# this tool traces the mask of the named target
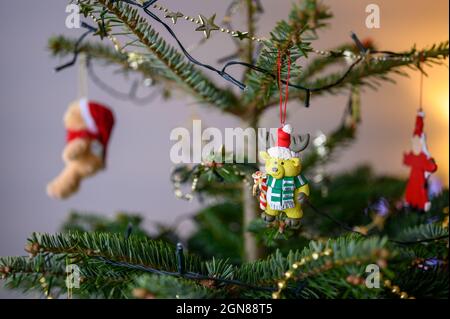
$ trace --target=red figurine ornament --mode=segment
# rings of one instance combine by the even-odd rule
[[[412,139],[412,151],[404,155],[403,163],[411,168],[410,174],[406,189],[405,198],[405,202],[407,206],[424,211],[428,211],[432,207],[428,197],[427,186],[429,175],[437,170],[437,166],[434,160],[430,155],[427,148],[426,137],[423,129],[424,127],[424,112],[419,109],[416,119],[415,127]]]

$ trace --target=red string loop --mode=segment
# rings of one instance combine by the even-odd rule
[[[289,50],[288,52],[288,66],[286,83],[285,92],[284,107],[283,105],[282,78],[281,80],[282,62],[282,58],[281,53],[282,52],[278,51],[277,63],[278,79],[278,84],[280,99],[279,111],[280,115],[280,123],[282,127],[285,123],[287,115],[288,91],[289,93],[289,84],[291,68],[291,59]]]

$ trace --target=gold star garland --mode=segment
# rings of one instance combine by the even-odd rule
[[[113,45],[115,50],[119,53],[127,55],[128,59],[128,63],[130,67],[134,70],[137,70],[142,63],[146,62],[146,59],[144,55],[140,53],[136,52],[129,52],[125,51],[121,45],[120,41],[114,36],[109,34],[107,34],[107,38],[111,41]],[[102,20],[98,18],[91,12],[87,15],[96,23],[98,23]]]
[[[185,15],[181,12],[177,11],[172,11],[159,4],[154,4],[153,8],[157,9],[164,12],[166,18],[172,19],[173,24],[176,24],[178,18],[182,18],[187,21],[201,25],[195,31],[204,31],[206,40],[210,37],[210,32],[216,30],[225,33],[230,34],[231,36],[241,40],[246,39],[259,42],[266,40],[267,39],[254,36],[245,31],[232,30],[215,25],[214,23],[215,13],[211,18],[207,19],[200,14],[198,19]],[[407,55],[390,56],[385,54],[377,55],[371,55],[370,51],[364,54],[356,54],[348,50],[335,52],[331,51],[319,50],[313,49],[312,52],[316,54],[328,57],[334,56],[336,53],[349,59],[354,61],[358,59],[363,59],[367,62],[384,62],[390,60],[400,60],[406,62],[410,62],[419,58],[421,53],[417,52],[413,56]],[[225,21],[230,20],[230,17],[226,16],[223,20]]]
[[[218,31],[229,34],[232,36],[241,40],[245,39],[249,39],[252,41],[262,42],[265,39],[260,38],[243,31],[233,30],[218,26],[214,24],[215,13],[211,18],[207,19],[202,15],[199,15],[199,18],[195,18],[190,16],[185,15],[181,12],[177,11],[172,11],[158,4],[156,4],[152,7],[165,13],[164,17],[172,19],[172,23],[176,24],[178,18],[182,18],[187,21],[200,25],[195,31],[204,31],[205,37],[209,38],[211,31]]]

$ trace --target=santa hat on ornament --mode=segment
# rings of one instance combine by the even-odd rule
[[[413,138],[417,138],[416,137],[420,138],[423,152],[427,157],[431,157],[430,156],[427,146],[426,140],[426,136],[424,132],[424,120],[425,114],[423,111],[419,110],[417,113],[414,131],[413,134]]]
[[[96,102],[90,101],[86,99],[80,99],[80,106],[81,114],[87,126],[88,131],[99,141],[103,149],[102,152],[104,158],[106,155],[106,151],[107,147],[111,134],[114,124],[114,116],[112,111],[107,107]]]
[[[277,130],[277,145],[268,149],[268,154],[272,157],[284,159],[289,159],[297,156],[297,153],[292,151],[290,148],[292,128],[289,124],[285,124],[285,125]]]

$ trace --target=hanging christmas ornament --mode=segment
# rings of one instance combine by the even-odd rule
[[[416,122],[412,140],[412,151],[404,155],[403,163],[411,168],[410,174],[406,189],[405,200],[406,205],[416,209],[427,211],[431,208],[431,204],[429,200],[427,187],[429,175],[437,170],[437,166],[434,160],[430,155],[428,151],[425,134],[423,130],[424,124],[424,112],[419,110],[416,117]]]
[[[288,95],[287,91],[288,85],[286,88],[284,109],[281,85],[281,59],[279,54],[278,61],[278,70],[280,94],[280,118],[281,126],[277,131],[277,141],[275,146],[271,137],[272,136],[268,136],[270,146],[267,151],[262,151],[259,156],[265,161],[265,173],[258,171],[253,174],[254,184],[254,195],[259,190],[260,195],[259,199],[260,203],[260,207],[263,211],[262,216],[263,220],[267,222],[273,222],[283,212],[286,216],[285,225],[292,228],[296,228],[300,226],[300,219],[303,217],[302,204],[309,195],[309,187],[308,182],[305,177],[301,174],[301,162],[298,154],[305,149],[309,142],[309,135],[294,137],[292,135],[292,128],[289,124],[285,124]],[[290,73],[290,57],[288,63],[288,81]]]
[[[83,97],[72,103],[68,108],[64,116],[64,123],[66,130],[66,145],[63,151],[63,159],[65,163],[65,167],[59,175],[47,185],[47,192],[50,197],[61,199],[66,198],[73,194],[78,190],[81,180],[94,174],[105,167],[107,148],[110,137],[114,124],[114,115],[110,109],[96,102],[90,101]],[[84,71],[80,72],[81,83],[80,88],[81,96],[86,96],[86,91],[85,87],[86,81]]]

